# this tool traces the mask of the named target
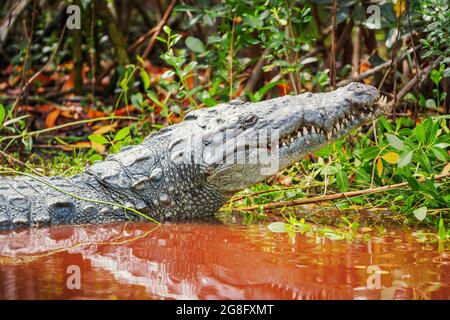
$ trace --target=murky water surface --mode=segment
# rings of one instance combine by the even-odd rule
[[[407,232],[398,231],[382,238],[374,237],[368,242],[358,242],[334,241],[299,235],[292,241],[287,234],[272,233],[263,225],[244,226],[223,224],[218,222],[167,223],[155,229],[155,225],[148,223],[127,223],[97,226],[70,226],[0,232],[0,299],[178,299],[417,299],[450,299],[450,256],[448,252],[439,253],[437,245],[419,243]]]

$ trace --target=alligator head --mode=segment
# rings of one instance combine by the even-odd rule
[[[180,125],[181,137],[191,137],[191,148],[186,148],[198,156],[196,160],[208,169],[207,181],[223,193],[229,195],[252,185],[299,161],[306,155],[349,133],[354,129],[375,119],[386,111],[386,98],[381,99],[377,89],[371,86],[359,83],[351,83],[332,92],[314,94],[308,93],[295,96],[286,96],[256,103],[247,103],[237,100],[210,108],[196,110],[188,113],[184,122]],[[171,134],[176,136],[175,141],[179,140],[180,136],[174,128]]]

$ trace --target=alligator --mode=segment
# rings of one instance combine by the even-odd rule
[[[353,82],[334,91],[321,93],[305,93],[294,96],[285,96],[255,103],[245,102],[238,99],[212,107],[193,110],[186,114],[184,121],[162,129],[146,137],[141,144],[124,147],[121,151],[87,167],[84,173],[69,178],[59,177],[41,177],[26,175],[0,177],[0,225],[3,229],[32,226],[95,223],[104,223],[129,219],[134,220],[154,219],[159,221],[185,219],[214,215],[226,202],[235,193],[259,182],[299,161],[308,154],[332,142],[355,129],[375,119],[387,111],[389,105],[376,88],[365,84]]]

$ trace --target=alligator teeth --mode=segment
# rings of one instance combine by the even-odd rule
[[[327,139],[330,140],[332,136],[332,132],[328,132],[327,135]]]
[[[302,137],[302,135],[300,131],[298,131],[297,134],[298,137]]]
[[[352,121],[355,121],[355,117],[356,116],[352,115],[350,117]]]
[[[378,102],[378,103],[380,106],[385,107],[387,104],[387,98],[386,96],[382,96]]]
[[[286,142],[283,142],[282,145],[284,148],[286,146]]]
[[[339,123],[340,122],[336,123],[335,128],[336,126],[337,131],[338,131],[342,130],[339,128],[341,128]]]
[[[311,130],[312,131],[310,132],[315,134],[316,132],[316,130],[314,126],[312,126]]]
[[[306,127],[303,127],[303,134],[306,135],[308,134],[308,129],[307,131]]]
[[[294,142],[294,138],[291,137],[290,141],[291,143]]]

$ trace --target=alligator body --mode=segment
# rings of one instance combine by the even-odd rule
[[[287,96],[256,103],[250,103],[236,100],[210,108],[195,110],[188,113],[183,122],[166,128],[147,137],[141,144],[124,148],[117,154],[108,156],[104,161],[96,163],[86,169],[85,173],[68,178],[57,177],[37,178],[26,176],[0,178],[0,225],[4,228],[53,224],[86,223],[102,223],[128,219],[138,220],[143,218],[123,208],[131,208],[157,219],[182,219],[212,215],[236,192],[263,180],[298,161],[307,154],[331,142],[381,115],[385,110],[386,102],[374,87],[358,83],[351,83],[332,92],[315,94],[307,93],[296,96]]]

